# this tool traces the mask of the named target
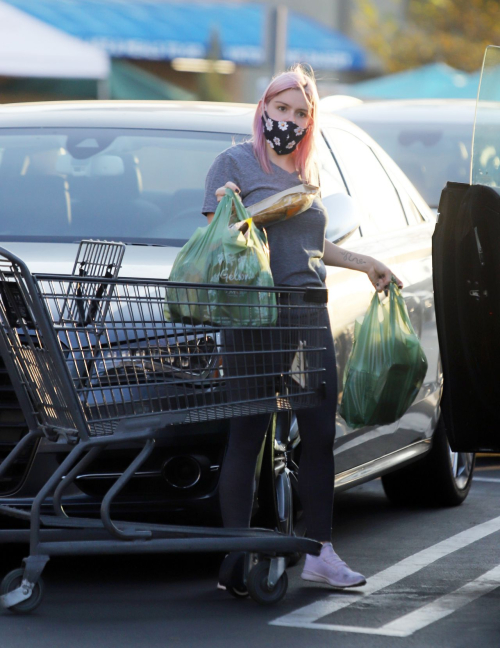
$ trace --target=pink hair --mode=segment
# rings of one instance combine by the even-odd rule
[[[268,146],[264,136],[262,120],[266,106],[275,96],[286,90],[295,88],[301,90],[308,105],[309,111],[309,129],[293,153],[296,167],[303,181],[309,183],[317,183],[316,152],[316,143],[319,132],[319,127],[317,118],[319,101],[318,93],[314,77],[306,73],[302,66],[297,65],[290,70],[280,74],[273,79],[264,92],[257,106],[253,124],[253,135],[252,142],[255,155],[264,171],[270,174],[272,170],[268,154]]]

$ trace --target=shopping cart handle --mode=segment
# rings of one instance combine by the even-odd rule
[[[304,294],[304,302],[310,303],[323,304],[328,304],[328,289],[324,288],[314,287],[307,287]]]

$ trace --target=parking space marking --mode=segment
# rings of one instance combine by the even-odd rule
[[[474,580],[468,583],[451,593],[443,596],[432,602],[382,627],[381,630],[389,631],[390,635],[407,636],[449,615],[478,598],[492,591],[500,586],[500,566],[497,566]]]
[[[369,578],[367,584],[356,594],[348,594],[338,592],[323,599],[282,616],[270,622],[271,625],[352,632],[401,636],[401,629],[394,625],[404,617],[388,624],[386,629],[346,626],[316,622],[320,619],[326,617],[414,574],[440,559],[490,535],[500,530],[500,516],[493,519],[470,528],[406,558]],[[490,580],[492,571],[500,574],[500,566],[464,586],[471,586],[471,589],[466,591],[470,597],[475,590],[487,593],[483,589]],[[415,612],[420,612],[455,594],[455,601],[464,600],[463,587],[454,593],[446,595]],[[430,611],[428,618],[432,618]]]
[[[474,476],[473,479],[473,481],[485,482],[491,482],[500,483],[500,478],[486,477],[482,477]]]

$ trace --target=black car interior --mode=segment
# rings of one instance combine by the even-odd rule
[[[13,148],[4,150],[0,165],[0,234],[5,234],[41,236],[54,233],[78,237],[92,235],[119,237],[135,236],[155,238],[187,239],[196,228],[205,224],[201,211],[204,193],[202,189],[179,189],[172,193],[161,191],[144,191],[140,168],[136,156],[130,153],[110,156],[100,156],[101,160],[107,157],[113,162],[114,168],[110,172],[76,173],[70,168],[51,168],[49,173],[30,164],[30,152],[24,149]]]

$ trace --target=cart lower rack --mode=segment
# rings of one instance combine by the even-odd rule
[[[168,281],[118,278],[117,244],[96,243],[89,247],[92,263],[78,262],[73,275],[32,275],[24,263],[8,251],[0,248],[0,350],[30,429],[0,466],[0,477],[35,436],[56,442],[61,438],[75,446],[35,498],[31,513],[0,505],[0,513],[29,521],[30,529],[0,531],[0,542],[30,542],[30,551],[23,568],[6,575],[0,587],[0,603],[15,612],[28,613],[40,604],[43,588],[40,575],[50,557],[60,555],[210,551],[231,552],[223,565],[229,584],[233,570],[244,561],[244,582],[227,587],[234,595],[241,594],[242,586],[260,603],[276,602],[286,593],[286,558],[297,552],[318,553],[321,545],[313,540],[292,537],[264,529],[230,529],[187,527],[113,521],[109,511],[114,499],[150,455],[158,438],[182,433],[182,424],[315,406],[324,398],[323,367],[326,289],[265,289],[225,285],[174,284]],[[142,446],[136,457],[103,497],[100,519],[68,518],[62,506],[64,493],[80,473],[106,449],[123,442]],[[41,515],[42,503],[52,495],[54,515]]]

